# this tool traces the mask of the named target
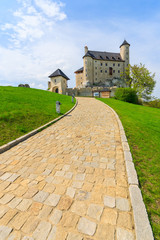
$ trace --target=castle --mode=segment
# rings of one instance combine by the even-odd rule
[[[120,53],[103,52],[97,51],[88,50],[88,46],[85,46],[85,54],[83,57],[83,67],[75,71],[76,77],[76,87],[73,89],[67,88],[67,83],[68,77],[59,69],[48,77],[52,78],[50,83],[49,81],[49,86],[50,91],[60,92],[59,93],[71,95],[73,94],[81,96],[94,96],[109,97],[114,95],[114,92],[117,87],[126,87],[125,81],[122,77],[124,73],[126,68],[129,64],[129,49],[130,45],[125,39],[120,48]],[[62,80],[55,81],[55,77]]]

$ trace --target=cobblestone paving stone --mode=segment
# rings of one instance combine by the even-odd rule
[[[74,111],[58,122],[39,133],[0,155],[0,239],[13,240],[104,240],[134,240],[135,236],[132,210],[129,196],[128,185],[123,152],[119,129],[116,119],[114,115],[109,108],[99,101],[89,98],[78,98],[78,105]]]

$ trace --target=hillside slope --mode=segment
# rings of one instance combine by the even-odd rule
[[[133,158],[137,172],[143,197],[148,213],[154,233],[155,239],[160,239],[160,109],[153,108],[136,105],[120,101],[113,99],[99,99],[107,104],[115,110],[119,116],[121,120],[126,133],[127,138],[129,143]]]
[[[14,87],[0,87],[0,146],[17,138],[33,130],[58,117],[59,116],[56,112],[55,105],[56,105],[56,101],[60,101],[62,103],[61,108],[61,114],[63,114],[73,107],[74,103],[71,102],[71,97],[50,92],[42,90],[28,88]]]

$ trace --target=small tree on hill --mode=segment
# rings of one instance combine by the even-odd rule
[[[140,65],[135,65],[133,66],[129,65],[125,72],[124,76],[126,83],[129,86],[127,87],[133,88],[137,91],[138,97],[143,99],[148,100],[151,98],[151,94],[155,86],[156,82],[154,79],[155,77],[155,73],[153,74],[143,65],[140,62]]]

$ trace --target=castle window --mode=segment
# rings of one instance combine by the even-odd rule
[[[94,68],[97,69],[97,67]]]
[[[87,78],[87,73],[86,76]]]
[[[120,73],[120,70],[118,70],[118,73]]]
[[[54,81],[56,84],[56,79]]]
[[[118,67],[120,67],[120,64],[118,64]]]
[[[104,63],[101,63],[101,67],[103,64]]]
[[[107,63],[104,65],[107,66]]]
[[[115,70],[113,70],[113,73],[115,73]]]
[[[100,72],[102,73],[102,69]]]
[[[111,66],[109,69],[109,75],[110,75],[114,74],[112,72],[113,70]]]
[[[107,73],[107,70],[105,70],[105,73]]]
[[[115,63],[113,63],[113,66],[115,66]]]
[[[95,74],[97,75],[97,71]]]

